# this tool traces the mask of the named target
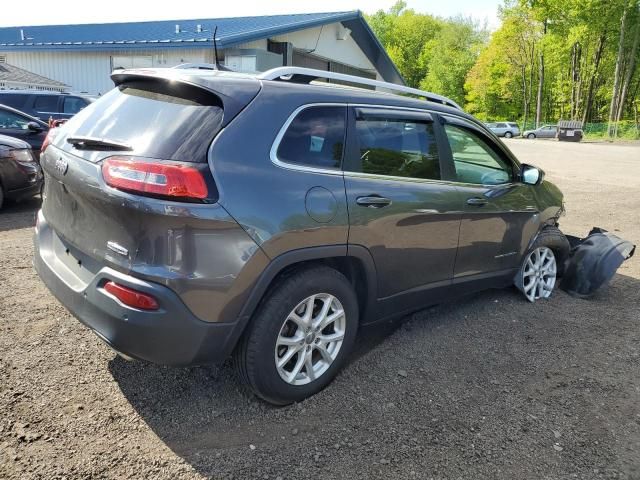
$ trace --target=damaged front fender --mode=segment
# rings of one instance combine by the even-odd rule
[[[601,228],[593,228],[586,238],[581,239],[573,236],[566,236],[571,246],[570,254],[565,264],[564,274],[560,283],[559,287],[571,295],[581,298],[586,298],[592,295],[595,291],[608,283],[624,261],[632,257],[635,251],[635,245],[612,234]]]

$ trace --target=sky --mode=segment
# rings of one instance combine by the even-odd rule
[[[396,0],[273,0],[269,1],[259,0],[215,1],[205,2],[201,0],[157,1],[113,0],[29,0],[21,9],[18,3],[12,2],[12,8],[3,8],[0,17],[0,27],[84,23],[101,23],[135,21],[208,18],[295,13],[301,13],[360,10],[370,14],[380,9],[388,10]],[[427,13],[443,17],[448,17],[460,14],[473,18],[482,22],[486,20],[489,28],[494,29],[498,26],[497,10],[502,0],[407,0],[408,7],[422,13]]]

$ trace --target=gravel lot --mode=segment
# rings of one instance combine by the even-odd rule
[[[33,218],[38,201],[7,206],[0,218],[0,478],[196,478],[335,479],[375,478],[492,479],[640,479],[640,255],[625,264],[609,287],[589,301],[575,299],[558,290],[550,300],[530,305],[516,290],[490,291],[414,314],[411,318],[365,331],[354,360],[331,386],[313,398],[292,407],[274,408],[253,398],[239,388],[230,366],[175,369],[122,361],[64,310],[40,283],[31,267]],[[561,225],[565,232],[583,235],[596,224],[640,244],[640,145],[560,144],[554,141],[510,140],[508,144],[522,161],[538,165],[564,190],[568,212]]]

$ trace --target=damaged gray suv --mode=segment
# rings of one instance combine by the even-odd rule
[[[35,267],[48,288],[83,323],[124,357],[177,366],[219,362],[233,354],[240,376],[260,397],[278,405],[299,401],[325,387],[345,364],[361,326],[398,316],[478,290],[517,285],[530,301],[550,296],[569,250],[567,239],[556,227],[563,211],[562,194],[536,167],[520,164],[509,150],[483,125],[445,97],[404,87],[339,74],[286,66],[254,76],[217,71],[181,69],[123,70],[112,74],[116,87],[51,134],[41,162],[46,177],[43,206],[37,217]],[[336,85],[341,81],[417,96],[425,99]]]

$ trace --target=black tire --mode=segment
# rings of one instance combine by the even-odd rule
[[[0,208],[1,210],[3,205],[4,199],[4,195],[1,183],[0,185]]]
[[[532,133],[529,133],[527,136],[528,139],[532,139],[531,140],[536,138],[536,135]]]
[[[522,273],[526,260],[531,252],[540,247],[547,247],[552,250],[556,260],[557,270],[557,280],[564,274],[566,261],[568,260],[571,248],[568,240],[564,234],[555,226],[547,226],[538,235],[527,252],[523,257],[520,268],[514,282],[518,289],[523,290],[523,284]],[[556,285],[559,283],[556,280]]]
[[[352,349],[356,336],[359,323],[359,311],[357,297],[350,283],[344,275],[334,269],[323,266],[316,266],[295,271],[280,280],[272,287],[258,307],[250,323],[234,353],[234,361],[239,377],[256,395],[269,402],[278,405],[285,405],[302,400],[318,392],[330,383],[344,364]],[[278,372],[274,356],[277,338],[287,317],[298,304],[309,296],[322,293],[327,293],[337,298],[342,305],[345,315],[345,330],[343,342],[335,358],[327,370],[316,379],[304,385],[293,385],[285,381]]]
[[[507,132],[506,131],[504,135],[505,137],[506,138],[512,138],[513,136],[512,132],[508,131]]]

